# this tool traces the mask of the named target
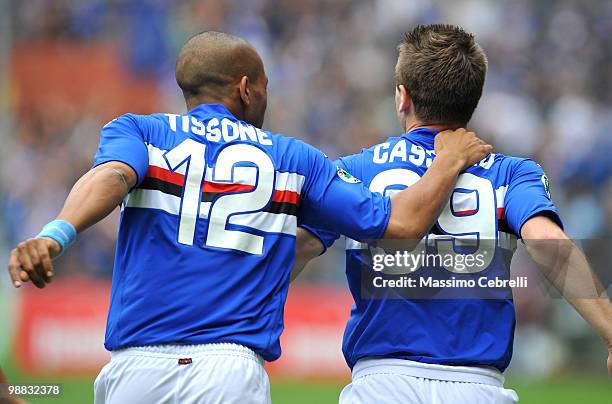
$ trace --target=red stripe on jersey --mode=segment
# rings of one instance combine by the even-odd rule
[[[272,201],[277,202],[285,202],[295,204],[297,205],[299,203],[300,195],[297,193],[292,191],[286,190],[275,190],[273,196]]]
[[[210,193],[236,193],[241,192],[252,191],[255,187],[251,185],[244,184],[222,183],[217,183],[213,182],[205,181],[202,186],[203,192]]]
[[[235,193],[251,191],[256,188],[252,185],[242,184],[222,183],[216,182],[204,181],[202,185],[202,191],[206,193]],[[146,176],[150,178],[154,178],[182,187],[184,186],[185,178],[183,174],[178,173],[156,166],[150,165]],[[300,199],[299,193],[288,190],[275,190],[273,196],[272,201],[282,203],[287,203],[298,204]]]
[[[146,177],[154,178],[170,183],[180,186],[184,186],[184,175],[176,172],[172,172],[166,169],[155,166],[150,165]]]
[[[455,212],[455,215],[461,216],[470,215],[475,213],[478,211],[475,209],[471,209],[473,210],[467,210]]]
[[[501,208],[497,208],[497,216],[498,220],[501,220],[504,216],[504,209],[503,207]]]

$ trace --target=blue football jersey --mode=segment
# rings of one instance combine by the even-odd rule
[[[347,238],[346,247],[346,275],[355,302],[344,333],[343,353],[351,369],[360,358],[381,357],[400,358],[432,364],[491,366],[503,371],[511,360],[515,317],[511,288],[496,290],[484,297],[482,289],[470,297],[460,288],[412,291],[413,296],[401,297],[394,289],[366,296],[364,287],[371,279],[364,280],[364,274],[373,275],[372,246]],[[550,198],[547,178],[539,165],[528,159],[492,154],[478,164],[465,170],[460,176],[446,208],[427,237],[425,245],[441,254],[440,246],[461,253],[461,242],[471,239],[481,242],[489,239],[496,247],[487,251],[490,257],[481,272],[460,274],[433,266],[422,266],[411,275],[415,277],[433,275],[438,279],[473,279],[484,274],[488,279],[509,277],[509,266],[522,225],[536,214],[546,214],[561,225],[559,215]],[[338,159],[337,165],[360,179],[373,191],[388,195],[413,184],[424,174],[434,158],[434,138],[437,131],[421,128],[399,137],[391,138],[358,154]],[[329,245],[335,235],[305,226]]]
[[[378,238],[385,232],[391,209],[390,200],[340,176],[335,165],[316,149],[296,139],[267,132],[237,119],[223,105],[202,105],[185,114],[125,115],[107,124],[101,131],[101,139],[94,166],[118,160],[132,167],[139,180],[123,201],[105,342],[107,350],[159,344],[193,344],[227,342],[246,345],[270,361],[280,356],[279,337],[283,328],[283,311],[295,254],[296,221],[329,229],[338,229],[356,239]],[[335,214],[341,206],[342,215]]]

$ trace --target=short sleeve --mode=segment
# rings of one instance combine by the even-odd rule
[[[548,179],[541,167],[532,160],[526,159],[520,161],[513,170],[504,201],[505,218],[508,225],[513,232],[520,236],[521,229],[525,222],[536,215],[546,215],[556,222],[559,226],[563,227],[559,212],[552,201],[550,195],[550,189]]]
[[[363,156],[363,154],[354,154],[347,156],[341,157],[334,162],[335,165],[345,170],[353,176],[363,181],[363,164],[360,164],[360,160]]]
[[[299,226],[305,229],[320,240],[324,247],[324,250],[321,254],[325,253],[326,250],[333,245],[336,240],[341,237],[341,234],[336,231],[328,231],[320,228],[316,228],[306,225],[302,223],[298,223]],[[335,161],[336,166],[341,168],[345,170],[352,175],[353,173],[353,166],[350,164],[352,160],[350,156],[341,158]]]
[[[138,124],[136,117],[130,114],[126,114],[110,122],[101,129],[99,146],[95,156],[93,165],[94,167],[112,161],[118,161],[129,165],[137,174],[137,186],[144,179],[148,170],[148,151],[143,136],[142,132]]]
[[[333,233],[342,234],[357,240],[370,240],[382,238],[388,224],[391,212],[391,199],[372,192],[358,179],[354,177],[347,171],[328,160],[321,152],[314,148],[306,145],[309,164],[304,196],[300,212],[300,223],[314,229],[319,228]]]

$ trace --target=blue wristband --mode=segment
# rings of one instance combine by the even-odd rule
[[[73,244],[77,236],[77,232],[74,226],[66,220],[53,220],[44,226],[41,232],[35,237],[47,237],[56,241],[60,244],[61,248],[60,254],[64,252],[69,246]]]

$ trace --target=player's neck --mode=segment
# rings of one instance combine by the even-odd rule
[[[454,130],[459,128],[464,125],[458,124],[447,124],[439,123],[441,124],[433,123],[426,123],[418,121],[414,121],[412,122],[407,122],[404,129],[404,133],[408,133],[421,128],[427,129],[434,130],[439,132],[447,130]]]
[[[187,107],[189,111],[201,105],[210,104],[219,104],[225,106],[230,113],[239,119],[243,119],[243,115],[241,109],[236,106],[235,103],[227,102],[227,100],[217,98],[207,97],[201,97],[188,100],[186,102]]]

